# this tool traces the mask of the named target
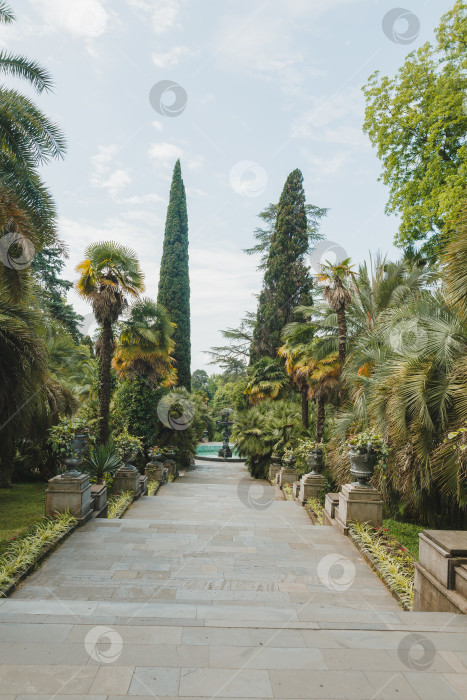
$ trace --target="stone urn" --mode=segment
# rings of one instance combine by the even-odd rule
[[[377,452],[369,445],[362,451],[358,451],[351,449],[348,454],[351,466],[350,471],[356,482],[362,486],[369,486],[369,483],[373,475],[375,466],[377,461]]]
[[[129,450],[124,453],[122,457],[122,461],[126,467],[132,466],[131,463],[136,457],[137,455],[137,450],[132,449],[134,450]]]
[[[293,469],[296,462],[296,458],[293,454],[289,454],[288,456],[283,459],[283,463],[286,468],[289,469]]]
[[[282,465],[282,459],[280,455],[278,454],[272,454],[271,457],[271,464],[276,467],[281,467]]]
[[[62,474],[63,477],[77,477],[81,473],[76,469],[82,464],[84,455],[87,450],[87,435],[85,434],[75,435],[72,441],[71,446],[72,453],[71,456],[64,458],[63,461],[68,470]]]
[[[309,474],[313,476],[320,475],[323,469],[324,465],[324,454],[322,448],[316,448],[308,452],[306,461],[307,465],[310,469]]]

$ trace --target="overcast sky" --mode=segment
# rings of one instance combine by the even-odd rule
[[[187,193],[190,233],[193,369],[209,368],[203,351],[222,341],[218,329],[236,325],[246,310],[254,310],[262,279],[254,260],[241,251],[252,244],[258,213],[271,202],[277,202],[288,173],[298,167],[303,171],[307,202],[331,209],[321,228],[325,238],[341,245],[356,263],[377,250],[398,256],[392,244],[398,220],[384,215],[388,189],[377,181],[381,166],[361,128],[364,108],[361,87],[375,69],[392,75],[410,51],[433,38],[433,29],[453,3],[446,0],[419,1],[403,0],[405,12],[395,12],[392,0],[34,0],[14,0],[17,22],[11,27],[0,27],[0,44],[40,61],[54,74],[54,93],[34,99],[60,124],[68,139],[67,159],[46,167],[43,174],[59,206],[61,236],[70,247],[65,278],[76,280],[74,269],[89,242],[114,239],[135,248],[146,275],[147,295],[156,297],[165,218],[172,170],[176,159],[180,156]],[[80,313],[89,314],[89,308],[71,291],[69,299]],[[167,91],[170,82],[180,87]]]

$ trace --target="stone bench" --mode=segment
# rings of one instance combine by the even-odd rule
[[[435,530],[426,530],[419,534],[419,561],[415,566],[415,585],[414,610],[428,612],[447,612],[467,614],[467,531]]]

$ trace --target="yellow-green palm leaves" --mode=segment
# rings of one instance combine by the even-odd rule
[[[171,386],[176,383],[176,372],[172,355],[175,345],[172,338],[175,326],[169,319],[166,310],[152,300],[146,298],[139,301],[132,307],[129,318],[120,324],[120,332],[113,363],[114,367],[121,377],[143,376],[152,381],[161,383],[165,386]]]

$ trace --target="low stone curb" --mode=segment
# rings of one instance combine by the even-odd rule
[[[35,561],[29,565],[26,569],[17,575],[11,584],[6,587],[0,589],[0,599],[8,597],[17,589],[20,583],[31,575],[43,561],[59,547],[79,526],[80,524],[76,523],[50,543],[51,544],[46,545]]]
[[[392,590],[385,578],[379,567],[377,562],[366,552],[362,549],[359,542],[353,537],[349,531],[347,536],[352,542],[357,549],[365,560],[383,583],[397,602],[402,608],[403,610],[412,612],[412,608],[406,604],[394,590]]]
[[[320,526],[318,519],[315,513],[307,503],[305,503],[303,507],[309,516],[313,524],[313,525]],[[297,498],[297,502],[299,502],[298,500]]]

